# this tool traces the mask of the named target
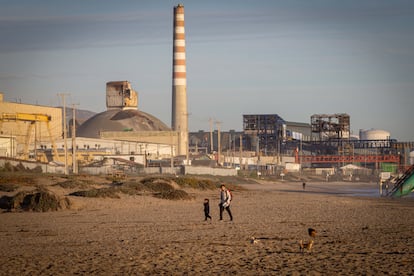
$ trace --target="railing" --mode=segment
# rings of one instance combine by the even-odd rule
[[[414,173],[414,165],[413,165],[409,167],[404,173],[396,182],[393,188],[388,194],[389,196],[393,196],[399,189],[401,189],[400,193],[402,196],[403,192],[403,186],[408,178],[412,176]]]
[[[301,163],[351,163],[355,162],[376,163],[386,162],[393,163],[400,163],[400,155],[327,155],[313,156],[307,155],[305,156],[298,156]]]

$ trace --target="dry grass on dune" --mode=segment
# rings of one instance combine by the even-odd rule
[[[30,192],[22,191],[13,196],[4,196],[0,198],[0,208],[5,209],[9,211],[13,210],[32,211],[39,212],[56,211],[62,209],[66,209],[70,207],[70,200],[65,197],[60,197],[46,190],[42,189],[38,189]]]
[[[106,177],[90,177],[82,175],[76,176],[38,175],[26,171],[25,173],[1,174],[5,175],[0,183],[0,192],[5,194],[0,199],[0,208],[10,211],[16,210],[21,211],[35,211],[44,212],[70,208],[71,202],[70,197],[101,198],[110,198],[117,199],[124,195],[147,195],[162,199],[173,200],[189,200],[195,198],[185,190],[191,189],[204,191],[213,190],[219,187],[224,182],[204,178],[192,177],[169,177],[155,176],[138,179],[132,178],[128,178],[124,182],[112,181]],[[225,184],[234,189],[242,189],[231,184]]]

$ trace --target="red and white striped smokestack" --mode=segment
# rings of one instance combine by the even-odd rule
[[[184,7],[182,4],[178,4],[174,9],[174,21],[173,44],[173,73],[172,96],[172,129],[179,133],[177,154],[182,155],[187,154],[188,146],[188,118],[187,103],[186,80],[186,65],[185,42],[184,15]]]

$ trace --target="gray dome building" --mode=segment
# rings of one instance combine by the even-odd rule
[[[104,131],[119,132],[161,131],[170,131],[171,129],[160,120],[153,116],[137,109],[138,105],[138,97],[137,92],[132,89],[130,83],[127,81],[115,81],[106,83],[106,99],[107,111],[95,115],[83,123],[77,130],[77,137],[96,138],[101,138],[100,133]]]
[[[103,131],[143,131],[170,131],[170,128],[157,118],[147,113],[137,110],[117,110],[113,109],[97,114],[86,121],[77,129],[77,137],[100,138],[100,132]]]

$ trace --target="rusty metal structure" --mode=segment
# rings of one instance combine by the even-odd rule
[[[281,142],[286,141],[286,123],[279,115],[275,114],[253,114],[249,115],[243,115],[243,130],[246,137],[247,148],[256,148],[256,152],[261,154],[268,155],[272,154],[273,155],[280,151],[281,146]]]
[[[108,109],[136,109],[138,106],[138,96],[137,92],[132,89],[131,84],[127,81],[114,81],[106,83],[106,104]]]
[[[332,139],[350,139],[350,115],[343,113],[338,114],[315,114],[311,116],[311,130],[312,134],[316,134],[318,141],[324,141]]]

